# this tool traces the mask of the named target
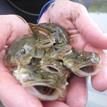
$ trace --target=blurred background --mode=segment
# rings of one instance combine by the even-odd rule
[[[99,26],[107,36],[107,0],[71,0],[73,1],[81,3],[86,6],[88,10],[90,15],[93,19]],[[88,94],[88,98],[87,107],[107,107],[107,91],[101,92],[99,92],[93,89],[92,85],[91,87],[90,77],[88,80],[88,90],[89,88]],[[105,52],[107,53],[106,49]]]

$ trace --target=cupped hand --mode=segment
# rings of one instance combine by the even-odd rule
[[[24,35],[29,33],[29,27],[27,23],[22,19],[18,16],[14,15],[1,15],[0,18],[0,101],[2,101],[2,103],[3,103],[5,107],[42,107],[42,105],[39,100],[32,96],[21,86],[20,85],[15,79],[9,72],[7,68],[2,64],[3,60],[2,60],[5,53],[6,48],[16,39],[19,38],[21,38],[23,34]]]
[[[69,34],[70,42],[71,46],[75,48],[75,50],[80,51],[94,51],[99,53],[101,59],[100,60],[99,66],[97,70],[100,72],[96,75],[92,77],[92,84],[94,88],[100,91],[107,89],[107,66],[107,55],[104,54],[102,50],[105,49],[107,49],[107,36],[105,36],[101,30],[97,25],[91,18],[88,13],[86,9],[83,5],[73,2],[72,2],[69,0],[54,0],[56,1],[52,4],[50,6],[47,10],[41,17],[39,21],[39,23],[49,22],[52,23],[56,23],[63,27],[67,30]],[[72,107],[83,107],[86,105],[87,97],[86,81],[85,78],[81,78],[74,76],[76,77],[71,78],[70,84],[68,89],[68,93],[66,97],[66,101],[62,103]],[[53,105],[53,102],[48,102],[44,104],[48,107],[49,104]]]
[[[68,105],[61,102],[56,101],[48,104],[43,103],[35,97],[31,95],[31,94],[28,90],[21,86],[11,74],[9,70],[4,66],[3,62],[3,58],[6,53],[5,52],[9,45],[11,45],[13,41],[20,38],[25,35],[29,33],[30,31],[29,27],[25,20],[18,16],[14,15],[1,15],[0,18],[0,100],[3,104],[6,107],[68,107]]]

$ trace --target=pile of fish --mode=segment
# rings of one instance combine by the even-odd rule
[[[23,37],[23,38],[17,40],[13,42],[11,46],[8,48],[7,53],[5,57],[5,64],[12,73],[20,83],[23,86],[29,88],[32,94],[42,100],[52,100],[61,99],[65,96],[67,85],[69,84],[68,80],[70,77],[71,73],[78,76],[82,77],[89,76],[96,74],[96,70],[95,70],[100,60],[100,58],[98,54],[94,52],[76,52],[75,49],[71,48],[70,44],[69,43],[69,38],[67,33],[63,28],[58,25],[51,23],[43,23],[41,24],[29,24],[32,31],[32,33]]]

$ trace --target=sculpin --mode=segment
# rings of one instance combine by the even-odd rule
[[[6,67],[12,71],[12,73],[16,78],[22,85],[23,86],[29,88],[32,94],[42,100],[52,100],[63,99],[65,95],[67,86],[69,84],[68,79],[69,77],[70,79],[70,74],[73,73],[78,76],[82,77],[94,75],[96,74],[96,70],[95,70],[100,60],[100,58],[98,54],[94,52],[83,52],[79,53],[74,50],[69,44],[69,40],[67,32],[61,27],[59,25],[51,23],[33,24],[29,23],[30,27],[32,31],[32,32],[29,37],[29,35],[24,36],[23,38],[15,41],[11,45],[7,50],[7,52],[5,58],[5,63]]]

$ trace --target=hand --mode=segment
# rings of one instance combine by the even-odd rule
[[[57,101],[51,103],[47,105],[47,103],[42,104],[37,98],[31,95],[32,94],[28,92],[28,90],[23,88],[10,73],[7,68],[3,65],[3,57],[5,54],[6,49],[15,39],[20,38],[24,35],[29,33],[29,27],[25,20],[24,20],[17,16],[13,15],[1,15],[0,18],[0,99],[5,107],[48,107],[68,107],[67,105]]]
[[[71,45],[73,47],[78,51],[83,51],[81,50],[88,51],[94,51],[98,52],[101,58],[101,60],[99,64],[100,67],[98,69],[99,73],[96,75],[92,77],[92,84],[94,88],[100,91],[107,89],[107,67],[107,56],[103,53],[102,49],[107,49],[107,38],[96,24],[90,17],[85,7],[77,3],[72,2],[69,0],[56,0],[41,17],[39,21],[39,23],[49,22],[54,23],[56,23],[60,25],[66,29],[68,31]],[[71,80],[68,91],[68,93],[66,96],[66,103],[62,102],[65,106],[65,104],[71,107],[84,107],[86,103],[87,93],[86,86],[86,82],[85,78],[73,77]],[[46,105],[50,104],[49,101]],[[52,102],[51,103],[52,105]]]
[[[10,45],[15,39],[20,38],[21,38],[21,36],[29,33],[29,29],[28,25],[25,21],[21,19],[17,16],[13,15],[1,15],[0,18],[0,101],[2,101],[5,106],[6,107],[42,107],[42,105],[39,100],[31,96],[32,95],[28,93],[24,88],[19,85],[19,84],[9,72],[4,66],[2,60],[3,57],[5,53],[6,47]]]

